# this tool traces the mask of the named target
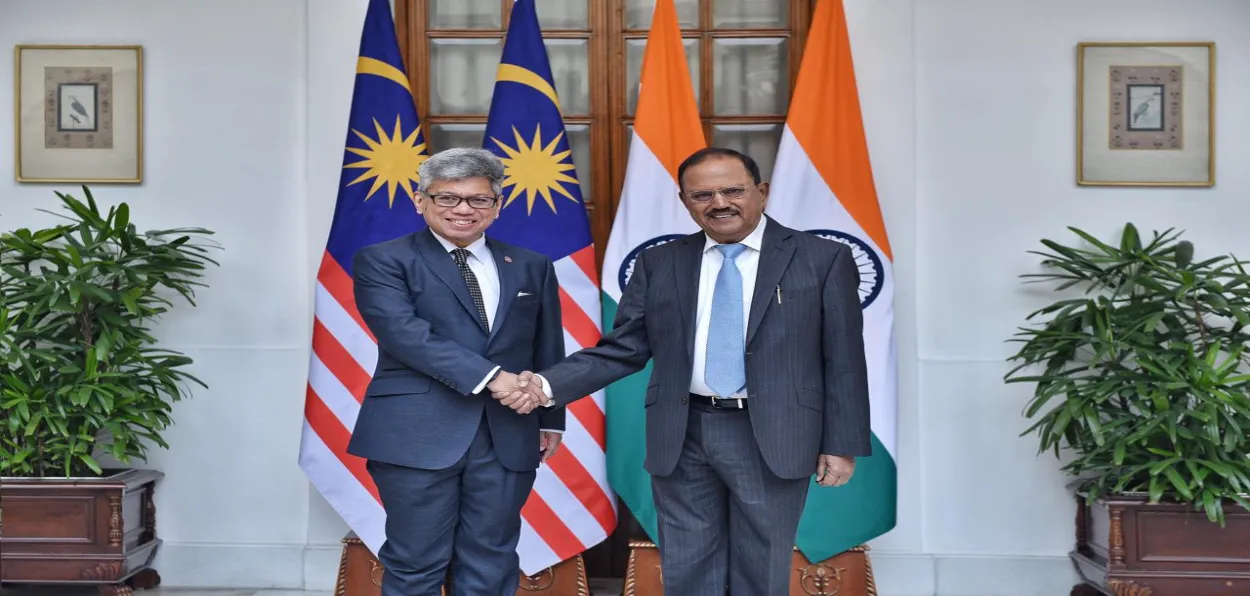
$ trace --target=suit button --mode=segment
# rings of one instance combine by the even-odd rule
[[[687,404],[688,402],[688,397],[682,397],[681,399],[681,403],[683,404]]]

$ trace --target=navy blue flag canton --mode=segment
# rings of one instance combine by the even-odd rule
[[[498,220],[489,230],[488,235],[544,254],[557,261],[592,245],[591,232],[546,50],[543,42],[534,0],[517,0],[513,5],[482,146],[499,155],[506,167],[504,207]]]
[[[353,253],[364,246],[396,238],[424,228],[424,219],[416,212],[412,197],[417,187],[417,168],[429,155],[420,125],[410,84],[403,65],[388,0],[370,0],[359,52],[342,171],[327,251],[350,276]]]

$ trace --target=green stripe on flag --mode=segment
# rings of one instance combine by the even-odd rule
[[[820,561],[862,544],[887,532],[895,526],[897,482],[895,462],[874,433],[871,442],[873,456],[857,459],[855,471],[850,481],[840,487],[821,487],[812,482],[798,530],[796,545],[810,562]]]
[[[889,531],[896,523],[897,476],[895,462],[873,433],[871,457],[858,459],[852,480],[842,487],[820,487],[812,483],[798,530],[796,545],[810,561],[820,561],[864,543]],[[607,428],[607,470],[609,483],[652,541],[658,544],[657,520],[649,475],[643,467],[646,445],[644,395],[653,368],[650,362],[644,369],[605,388]],[[604,329],[611,330],[618,304],[605,293],[602,297]]]
[[[653,365],[649,362],[644,369],[605,388],[605,411],[607,430],[607,472],[610,485],[633,515],[653,542],[658,543],[657,522],[649,475],[644,468],[646,442],[644,396]],[[602,293],[603,326],[605,330],[611,330],[618,306],[608,294]]]

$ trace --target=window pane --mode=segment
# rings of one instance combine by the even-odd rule
[[[790,2],[786,0],[713,0],[713,23],[716,28],[780,28],[788,26],[788,10]]]
[[[583,201],[587,203],[591,201],[592,180],[591,163],[591,148],[590,127],[586,125],[566,124],[566,129],[573,160],[576,167],[576,175],[580,184]]]
[[[788,41],[784,38],[732,38],[714,40],[713,53],[713,68],[715,89],[714,110],[715,115],[739,115],[784,114],[788,101]]]
[[[762,180],[769,182],[782,132],[782,124],[725,124],[713,126],[712,145],[734,149],[751,157],[756,161],[761,171]]]
[[[625,0],[624,19],[626,29],[635,30],[642,30],[650,28],[654,10],[655,0]],[[689,28],[698,28],[699,0],[674,0],[679,26],[684,29]]]
[[[646,39],[628,39],[626,43],[626,54],[627,100],[626,111],[629,115],[634,113],[637,102],[644,51],[646,43]],[[700,96],[700,70],[699,66],[700,50],[700,40],[696,39],[684,38],[683,42],[687,57],[689,73],[692,79],[693,89],[697,103]]]
[[[588,41],[583,39],[547,39],[545,41],[552,73],[559,98],[562,115],[586,115],[590,114]]]
[[[552,29],[589,29],[587,0],[542,0],[536,3],[540,26],[543,30]]]
[[[487,115],[502,50],[502,39],[430,39],[431,78],[430,83],[430,109],[432,114],[464,114]]]
[[[485,124],[452,124],[433,124],[429,126],[429,152],[433,154],[451,148],[464,147],[481,148],[485,129]]]
[[[435,29],[460,28],[487,29],[498,29],[502,27],[501,4],[498,0],[429,0],[429,16],[430,28]]]

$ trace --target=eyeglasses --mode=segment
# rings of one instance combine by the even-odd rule
[[[452,194],[439,194],[435,195],[428,195],[435,205],[446,208],[454,208],[459,206],[463,202],[467,202],[470,207],[477,209],[488,209],[494,207],[498,201],[498,198],[493,196],[479,196],[463,197]]]
[[[684,194],[690,201],[697,202],[706,202],[712,200],[717,193],[729,200],[734,200],[742,197],[746,194],[747,186],[733,186],[710,190],[702,190],[686,193]]]

